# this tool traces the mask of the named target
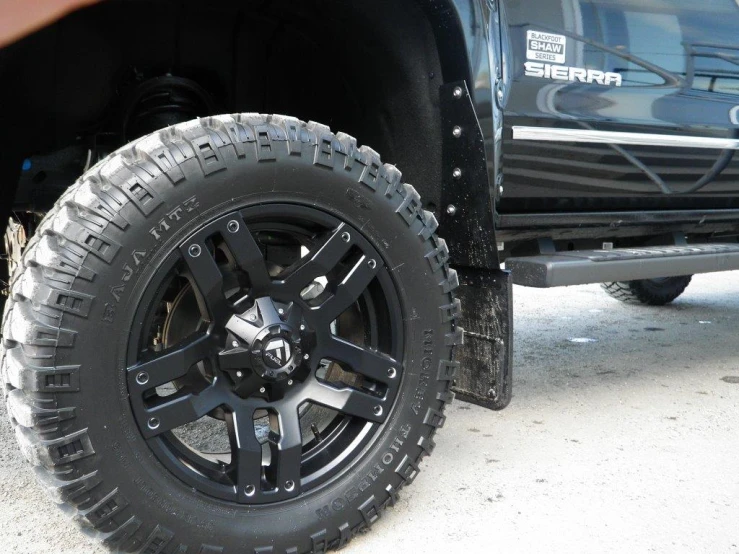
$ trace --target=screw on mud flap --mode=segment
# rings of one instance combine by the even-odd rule
[[[453,171],[452,176],[453,174],[454,179],[460,179],[462,176],[462,170],[459,168],[455,168]]]
[[[201,252],[201,248],[198,244],[194,244],[189,247],[188,251],[190,256],[194,258],[200,256]]]
[[[149,380],[149,376],[148,373],[144,372],[139,372],[136,377],[136,381],[138,385],[143,385],[147,384]]]
[[[452,216],[456,214],[457,210],[456,206],[455,206],[452,204],[451,204],[446,208],[447,214],[448,214]]]
[[[462,128],[459,126],[455,126],[453,129],[453,136],[456,138],[460,138],[462,135]]]
[[[239,224],[236,220],[232,220],[228,222],[227,227],[228,231],[232,233],[236,233],[239,229]]]
[[[453,91],[453,95],[455,99],[461,99],[463,95],[463,91],[461,87],[455,87]]]

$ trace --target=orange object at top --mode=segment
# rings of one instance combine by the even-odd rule
[[[0,48],[5,46],[53,22],[67,14],[81,7],[95,3],[99,0],[35,0],[31,1],[21,0],[0,0]]]

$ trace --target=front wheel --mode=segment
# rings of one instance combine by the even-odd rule
[[[126,146],[90,170],[62,198],[40,226],[14,276],[4,321],[2,367],[11,419],[23,451],[54,498],[72,508],[75,519],[115,550],[145,552],[320,552],[343,545],[359,531],[372,524],[416,476],[420,459],[432,451],[456,367],[452,354],[462,332],[456,326],[460,303],[452,296],[457,283],[444,241],[435,236],[436,222],[394,167],[380,163],[379,156],[347,135],[285,117],[246,115],[207,118],[168,128]]]
[[[683,293],[691,281],[692,276],[677,276],[635,281],[603,283],[601,286],[606,293],[613,298],[626,303],[656,306],[663,306],[673,301]]]

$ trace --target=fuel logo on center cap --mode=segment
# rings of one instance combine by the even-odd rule
[[[270,340],[264,349],[263,358],[265,365],[273,369],[278,369],[287,364],[291,357],[291,347],[288,341],[287,341],[282,338],[276,338],[271,340]]]

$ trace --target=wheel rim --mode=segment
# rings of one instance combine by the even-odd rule
[[[185,483],[208,495],[245,504],[262,504],[288,500],[321,485],[349,467],[375,438],[392,410],[402,379],[403,326],[399,297],[390,272],[376,248],[357,229],[320,210],[301,205],[275,204],[248,208],[225,215],[201,227],[167,256],[147,285],[133,321],[127,353],[127,380],[132,410],[142,435],[160,462]],[[213,423],[224,421],[230,452],[211,457],[183,439],[197,422]],[[306,420],[313,436],[306,436]]]

